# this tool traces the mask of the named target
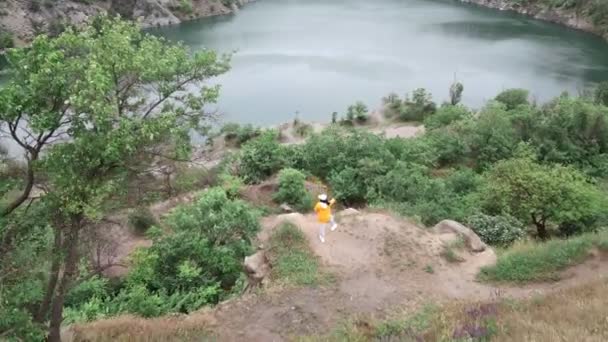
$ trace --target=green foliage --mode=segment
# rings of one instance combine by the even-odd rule
[[[384,106],[384,115],[388,118],[393,118],[399,116],[402,108],[403,102],[400,98],[398,94],[392,93],[382,99]]]
[[[529,92],[524,89],[508,89],[505,90],[495,97],[495,100],[504,104],[507,110],[511,110],[521,105],[529,104],[528,100]]]
[[[608,81],[605,81],[600,83],[597,87],[595,91],[595,102],[602,105],[607,106],[608,106]]]
[[[239,198],[241,190],[244,186],[243,181],[241,178],[225,173],[224,173],[219,176],[219,181],[222,188],[226,193],[229,199],[233,200]]]
[[[354,104],[355,105],[350,105],[347,109],[346,117],[347,121],[351,122],[364,123],[368,120],[368,108],[363,102],[359,101]]]
[[[298,123],[294,125],[295,132],[297,136],[304,138],[312,134],[313,130],[313,129],[312,125],[304,123],[298,122]]]
[[[450,87],[450,103],[452,106],[456,106],[460,102],[462,98],[462,94],[464,90],[464,86],[459,82],[454,82]]]
[[[135,209],[129,214],[128,221],[130,227],[136,233],[141,235],[145,234],[148,229],[153,226],[158,224],[154,216],[150,210],[146,207],[140,207]]]
[[[387,166],[393,164],[393,158],[389,151],[384,148],[384,140],[380,137],[372,133],[361,130],[349,131],[335,127],[330,127],[320,134],[314,134],[307,140],[302,149],[302,164],[304,169],[323,179],[327,179],[330,174],[338,173],[347,168],[358,168],[361,160],[368,158],[372,160],[378,160]]]
[[[305,185],[306,176],[301,172],[295,169],[287,168],[280,171],[278,177],[279,187],[277,193],[274,194],[273,199],[278,203],[286,203],[295,207],[299,212],[306,212],[310,210],[314,201],[308,192]]]
[[[523,224],[513,217],[507,216],[493,216],[482,214],[477,214],[468,218],[467,223],[470,228],[485,242],[492,245],[503,246],[508,246],[512,244],[516,241],[524,238],[526,236]]]
[[[455,105],[443,105],[432,115],[427,117],[424,121],[425,128],[430,129],[434,129],[446,126],[453,122],[469,118],[471,117],[471,114],[467,108],[463,106]]]
[[[250,124],[244,125],[242,126],[236,123],[227,123],[221,128],[220,133],[224,133],[224,138],[227,143],[233,144],[237,147],[239,147],[248,141],[257,137],[262,133],[261,129],[253,126]]]
[[[557,165],[549,166],[539,164],[528,158],[518,158],[497,163],[487,175],[487,181],[482,193],[485,208],[488,212],[496,214],[508,214],[517,218],[523,223],[536,225],[538,236],[546,239],[549,235],[549,228],[553,225],[559,225],[566,222],[596,221],[599,217],[604,201],[604,197],[594,186],[587,182],[584,176],[579,172],[571,168]],[[592,229],[593,225],[586,228]]]
[[[590,175],[602,177],[608,175],[608,113],[604,106],[595,104],[583,98],[560,97],[545,108],[538,119],[542,124],[537,125],[533,139],[533,143],[537,150],[540,160],[550,162],[575,165]]]
[[[0,30],[0,50],[14,47],[14,43],[13,36],[10,32]]]
[[[328,280],[327,275],[320,271],[318,261],[310,249],[307,239],[303,232],[295,225],[288,223],[282,223],[274,232],[270,239],[270,247],[268,253],[269,260],[272,266],[272,277],[280,281],[288,284],[304,286],[317,285]]]
[[[483,109],[478,115],[478,119],[472,127],[468,137],[471,156],[476,162],[479,169],[485,169],[495,162],[512,157],[518,142],[518,137],[505,106],[499,103],[492,102]]]
[[[436,109],[436,104],[432,101],[431,94],[422,88],[414,90],[410,99],[409,95],[406,95],[404,100],[400,99],[398,95],[393,93],[382,99],[385,106],[384,112],[386,117],[393,118],[398,118],[403,121],[416,121],[420,122],[425,120],[425,118],[434,113]]]
[[[39,341],[44,340],[45,335],[44,328],[37,324],[33,320],[31,309],[37,307],[43,297],[44,293],[48,262],[50,253],[49,248],[52,242],[52,231],[48,223],[48,209],[43,200],[32,204],[27,213],[20,209],[13,216],[0,218],[0,252],[2,256],[0,260],[0,331],[3,339],[10,340]]]
[[[46,254],[46,260],[60,260],[59,283],[71,283],[77,259],[65,256],[73,255],[81,245],[81,230],[94,224],[121,203],[130,174],[147,168],[151,164],[134,165],[133,161],[142,159],[152,163],[152,158],[139,158],[160,145],[171,147],[176,157],[187,158],[191,149],[189,133],[193,130],[202,132],[207,125],[207,117],[202,109],[206,104],[214,102],[219,94],[217,86],[207,86],[202,83],[228,70],[228,59],[206,50],[193,53],[184,47],[144,33],[133,23],[101,17],[80,31],[70,28],[55,38],[44,35],[37,36],[28,49],[11,49],[6,54],[12,73],[10,81],[0,89],[0,121],[3,126],[22,133],[12,138],[27,151],[29,167],[35,172],[35,180],[43,174],[48,189],[43,198],[51,209],[48,218],[66,239],[61,246]],[[36,312],[46,288],[48,269],[35,282],[25,274],[20,281],[41,290],[29,300],[11,304],[20,312]],[[60,306],[50,318],[53,322],[50,327],[57,327],[62,318]],[[52,303],[61,303],[61,290],[52,289]],[[60,132],[62,136],[61,143],[50,144]],[[19,268],[28,267],[28,262],[19,259]],[[49,264],[34,258],[43,268]],[[21,224],[17,230],[21,233],[25,228]],[[50,333],[59,334],[56,328]]]
[[[192,0],[180,0],[179,5],[179,10],[184,13],[187,14],[192,14],[193,12],[193,7]]]
[[[606,240],[606,232],[598,233],[590,233],[566,240],[552,240],[541,243],[524,243],[516,246],[499,255],[496,265],[483,268],[479,276],[483,279],[494,281],[517,282],[544,281],[558,279],[558,272],[568,267],[584,261],[588,256],[592,247]]]
[[[216,180],[216,173],[212,170],[208,170],[203,168],[191,167],[182,167],[178,168],[173,179],[172,184],[170,184],[169,195],[172,195],[176,193],[185,193],[201,189],[210,184],[215,184]]]
[[[109,294],[110,287],[107,279],[96,275],[95,275],[76,284],[68,293],[65,301],[65,305],[74,307],[85,303],[94,297],[101,299],[102,298],[106,298]]]
[[[474,192],[479,185],[479,181],[473,176],[468,180],[458,180],[459,177],[465,178],[459,172],[445,180],[432,177],[428,168],[419,165],[400,162],[384,176],[378,177],[373,190],[374,192],[370,194],[370,198],[377,206],[386,207],[406,216],[418,216],[424,224],[431,225],[448,218],[462,220],[478,207],[476,199],[469,194]]]
[[[285,157],[277,136],[277,132],[273,131],[266,131],[259,137],[248,142],[243,146],[239,161],[239,168],[238,172],[247,184],[258,183],[269,177],[281,169],[285,162]]]
[[[433,114],[436,110],[436,104],[432,100],[431,94],[427,92],[424,88],[419,88],[413,91],[411,100],[407,99],[403,102],[402,108],[399,114],[399,118],[403,121],[424,121],[425,118]]]
[[[220,188],[213,188],[206,191],[195,204],[178,207],[167,220],[167,225],[174,232],[168,235],[156,235],[153,244],[150,248],[137,251],[132,257],[133,267],[129,273],[124,286],[115,294],[111,292],[105,279],[94,277],[79,284],[69,293],[67,303],[69,309],[66,314],[68,322],[86,321],[128,312],[148,318],[172,312],[190,313],[205,305],[216,303],[230,294],[231,289],[238,285],[241,274],[241,263],[244,257],[252,252],[251,241],[259,229],[258,218],[254,210],[241,201],[228,198],[227,194]]]

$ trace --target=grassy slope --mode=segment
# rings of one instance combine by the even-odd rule
[[[276,229],[270,239],[269,260],[273,266],[271,275],[274,280],[287,285],[312,286],[317,285],[328,280],[328,275],[320,271],[318,261],[316,257],[310,249],[307,239],[303,232],[297,227],[290,223],[284,223]]]
[[[491,281],[525,283],[523,282],[556,280],[558,272],[568,267],[579,263],[585,260],[593,248],[597,248],[603,251],[608,251],[608,230],[598,233],[590,233],[565,240],[555,240],[539,243],[530,241],[518,244],[499,255],[496,265],[484,268],[480,275],[480,279]]]

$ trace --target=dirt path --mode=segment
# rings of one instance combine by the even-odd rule
[[[362,315],[382,317],[396,310],[414,311],[427,303],[455,299],[479,301],[494,299],[498,297],[522,298],[570,287],[595,279],[608,272],[608,264],[595,259],[565,271],[565,280],[554,283],[537,284],[521,287],[498,287],[477,282],[475,277],[481,267],[495,262],[494,252],[490,250],[476,254],[465,253],[463,263],[449,263],[439,256],[444,246],[438,236],[407,221],[383,213],[370,213],[349,215],[339,218],[340,225],[337,231],[328,233],[326,244],[319,243],[317,227],[313,216],[294,213],[264,219],[260,240],[265,241],[280,222],[289,221],[301,228],[309,240],[311,248],[319,257],[322,264],[337,276],[337,281],[331,286],[320,288],[301,288],[269,293],[223,304],[213,312],[216,330],[221,341],[283,341],[294,335],[323,333],[328,331],[344,318]]]

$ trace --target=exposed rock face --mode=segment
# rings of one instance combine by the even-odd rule
[[[481,240],[478,235],[473,232],[472,230],[457,222],[452,220],[444,220],[440,222],[433,228],[436,233],[439,234],[442,241],[447,242],[454,239],[448,235],[453,234],[461,237],[464,239],[468,249],[474,252],[483,252],[487,247]]]
[[[495,9],[512,11],[532,17],[536,19],[547,21],[563,25],[572,28],[600,35],[608,40],[608,33],[604,32],[594,25],[589,17],[581,11],[578,13],[574,10],[566,10],[558,8],[550,8],[544,5],[534,4],[519,4],[513,0],[460,0],[461,2],[474,4]]]
[[[215,0],[191,0],[191,8],[184,7],[182,0],[93,0],[88,3],[76,0],[55,0],[51,1],[31,0],[5,0],[0,2],[0,31],[12,32],[16,45],[24,45],[31,41],[36,34],[43,33],[54,33],[66,24],[81,25],[89,20],[93,16],[104,13],[118,14],[125,19],[139,20],[143,27],[152,27],[178,24],[183,21],[209,16],[229,14],[250,1],[246,0],[239,0],[230,5],[224,5],[224,2]]]
[[[247,289],[250,289],[259,286],[262,282],[268,275],[270,272],[270,267],[264,251],[260,250],[254,254],[245,258],[243,266],[248,277],[248,282]]]

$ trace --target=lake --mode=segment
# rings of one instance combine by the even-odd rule
[[[450,84],[456,79],[465,85],[463,103],[478,108],[505,88],[518,87],[529,89],[536,100],[543,101],[567,91],[575,94],[599,81],[608,80],[608,45],[599,37],[517,15],[445,0],[261,0],[247,5],[236,15],[203,19],[151,31],[168,39],[183,41],[194,50],[206,47],[224,52],[237,51],[233,58],[232,70],[217,81],[222,85],[221,99],[217,107],[224,115],[224,120],[267,125],[286,121],[298,114],[301,120],[329,121],[333,111],[343,113],[349,104],[362,99],[371,108],[379,108],[382,97],[391,92],[403,94],[419,87],[428,88],[437,102],[446,101]]]

